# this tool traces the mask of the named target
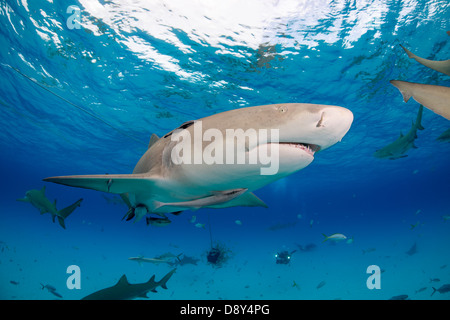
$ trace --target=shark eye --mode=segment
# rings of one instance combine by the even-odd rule
[[[195,121],[191,121],[193,120],[185,122],[181,125],[177,129],[173,130],[164,136],[163,138],[166,138],[172,135],[173,132],[178,129],[185,129],[189,127],[193,124],[194,124]]]
[[[287,106],[281,105],[283,106],[278,107],[278,111],[281,113],[283,113],[287,112]]]

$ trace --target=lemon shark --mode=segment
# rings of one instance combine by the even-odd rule
[[[407,102],[412,97],[419,103],[423,105],[437,114],[442,116],[448,120],[450,120],[450,88],[442,86],[424,84],[395,80],[391,80],[390,83],[396,87],[401,93],[405,102]],[[440,61],[430,60],[419,57],[401,45],[400,45],[410,58],[429,68],[450,76],[450,60]],[[450,35],[448,31],[446,32]]]
[[[46,186],[39,190],[35,189],[30,190],[26,192],[26,196],[23,198],[17,199],[17,201],[28,202],[32,205],[39,210],[41,215],[48,212],[52,215],[53,222],[55,222],[56,216],[60,225],[65,229],[65,220],[76,208],[80,206],[83,199],[79,199],[74,203],[63,209],[57,211],[56,204],[56,200],[52,203],[45,195]]]
[[[43,181],[125,195],[130,208],[129,213],[139,218],[148,213],[153,213],[163,216],[168,213],[181,211],[187,209],[210,208],[224,208],[238,206],[266,206],[264,202],[251,192],[306,167],[314,160],[315,153],[321,152],[339,142],[349,130],[354,117],[350,110],[337,106],[296,103],[286,104],[266,105],[236,109],[216,114],[193,121],[188,121],[160,138],[153,134],[147,150],[137,163],[131,174],[83,175],[49,177]],[[198,136],[203,137],[199,142]]]
[[[437,114],[442,116],[448,120],[450,120],[450,88],[442,86],[416,83],[404,81],[396,80],[391,80],[390,83],[398,89],[401,93],[405,102],[408,102],[411,97],[416,101]]]
[[[135,284],[130,284],[127,279],[125,273],[114,286],[103,289],[93,293],[81,299],[82,300],[129,300],[137,298],[148,298],[147,294],[149,291],[156,292],[156,288],[160,286],[164,289],[167,289],[166,283],[177,269],[174,269],[168,273],[159,281],[155,283],[155,275],[152,276],[149,281],[143,283]]]
[[[450,129],[448,129],[442,133],[436,140],[441,142],[445,142],[449,143],[450,141]]]
[[[440,61],[430,60],[422,58],[416,55],[401,45],[400,45],[407,54],[409,58],[416,60],[416,61],[425,66],[429,68],[442,73],[450,76],[450,59],[448,60]]]
[[[374,154],[375,157],[380,158],[387,158],[392,160],[408,156],[404,154],[410,149],[413,148],[417,148],[414,144],[414,142],[417,137],[417,130],[422,130],[424,129],[421,123],[423,111],[423,107],[424,106],[420,105],[416,120],[417,121],[412,123],[412,127],[406,135],[403,135],[401,132],[399,138],[381,149],[377,150]]]

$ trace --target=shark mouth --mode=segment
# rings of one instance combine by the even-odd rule
[[[297,148],[304,150],[304,151],[312,156],[314,156],[315,152],[319,151],[320,150],[320,146],[313,144],[304,143],[290,142],[281,142],[278,144],[286,144],[291,146]]]

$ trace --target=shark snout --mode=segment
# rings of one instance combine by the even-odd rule
[[[321,136],[323,141],[320,144],[321,150],[325,149],[335,144],[335,143],[340,142],[345,135],[349,130],[354,119],[353,114],[350,110],[342,107],[334,106],[329,106],[320,111],[320,118],[315,126],[322,132],[318,135]]]

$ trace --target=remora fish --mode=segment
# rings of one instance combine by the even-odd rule
[[[132,257],[128,258],[128,260],[135,261],[139,263],[140,264],[144,262],[147,263],[152,263],[156,264],[163,263],[168,263],[172,261],[172,259],[162,258],[157,257],[153,258],[147,258],[140,256],[142,257]]]
[[[129,283],[125,274],[121,277],[117,284],[111,287],[100,290],[89,295],[81,299],[84,300],[129,300],[137,298],[148,298],[147,295],[148,291],[156,292],[156,288],[160,286],[165,289],[167,289],[166,283],[177,269],[174,269],[164,276],[159,282],[155,282],[155,275],[152,276],[148,282],[137,284],[131,284]]]
[[[59,210],[56,209],[56,199],[53,204],[45,195],[45,191],[46,187],[44,186],[41,190],[33,189],[26,192],[26,196],[23,198],[17,199],[17,201],[28,202],[40,211],[40,214],[49,213],[51,214],[54,223],[56,216],[60,225],[65,229],[65,219],[78,207],[79,207],[83,199],[80,199],[71,205],[63,209]]]
[[[51,285],[47,284],[48,285],[44,285],[41,283],[42,288],[40,289],[44,290],[42,289],[47,289],[48,291],[49,292],[56,296],[56,297],[63,298],[62,295],[57,292],[56,293],[56,288]]]
[[[212,191],[213,195],[208,197],[203,198],[189,201],[172,203],[164,203],[157,201],[155,201],[154,211],[162,207],[169,206],[176,210],[175,208],[188,208],[197,209],[202,207],[206,207],[223,203],[231,200],[241,195],[249,189],[244,188],[239,189],[223,191],[213,192]]]
[[[146,219],[147,225],[151,225],[160,227],[162,226],[166,226],[170,224],[171,222],[172,221],[167,218],[168,217],[164,218],[148,217]]]
[[[326,149],[340,141],[349,130],[353,120],[353,113],[345,108],[334,106],[293,103],[260,106],[236,109],[220,113],[194,121],[189,121],[159,139],[153,134],[148,149],[135,166],[132,174],[91,175],[79,176],[64,176],[45,178],[45,181],[76,187],[92,189],[105,192],[120,194],[127,193],[132,208],[140,207],[151,213],[162,215],[173,211],[173,207],[169,206],[156,207],[157,202],[168,203],[195,201],[211,197],[217,191],[248,189],[245,193],[231,200],[216,204],[204,204],[209,208],[222,208],[238,206],[265,206],[264,202],[254,195],[253,191],[306,167],[314,160],[315,153]],[[211,151],[212,140],[195,138],[209,129],[223,136],[224,143],[221,150],[218,146],[215,155],[221,153],[223,157],[212,163],[195,163],[196,158],[202,158],[206,151]],[[237,139],[235,135],[227,138],[227,132],[248,132],[262,130],[278,132],[278,139],[257,140],[250,143],[250,139]],[[186,146],[192,150],[191,161],[174,161],[174,153],[176,159],[180,160],[180,154],[176,152],[179,147],[180,132],[194,138],[187,141]],[[249,159],[258,159],[257,155],[267,150],[278,150],[277,164],[273,163],[274,168],[262,163],[250,163]],[[225,150],[231,144],[240,154],[231,154],[235,158],[242,155],[245,163],[228,163]],[[261,174],[261,169],[275,169],[274,174]]]
[[[384,147],[378,150],[374,153],[374,157],[379,158],[387,158],[392,160],[407,157],[406,153],[409,149],[413,148],[417,148],[414,144],[414,142],[417,137],[417,130],[422,130],[424,129],[421,123],[422,116],[423,112],[423,107],[424,106],[420,105],[416,121],[412,123],[412,127],[406,135],[400,133],[400,137],[398,139]]]
[[[391,80],[390,83],[396,87],[401,93],[405,103],[412,97],[416,101],[437,114],[442,116],[448,120],[450,120],[450,88],[442,86],[416,83],[404,81],[395,80]]]

